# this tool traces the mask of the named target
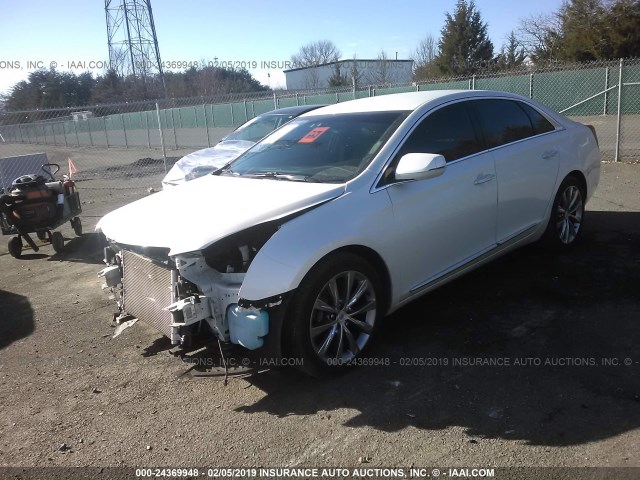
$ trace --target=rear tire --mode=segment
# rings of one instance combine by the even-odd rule
[[[10,255],[17,259],[21,257],[22,253],[22,249],[23,245],[20,237],[12,237],[8,243],[8,248]]]
[[[51,238],[51,243],[55,252],[57,253],[61,253],[64,249],[64,239],[61,233],[56,231],[52,233]]]
[[[584,212],[586,193],[580,181],[575,176],[568,176],[561,184],[555,197],[550,216],[549,222],[541,240],[543,244],[555,250],[562,251],[572,247],[581,237],[584,225]]]
[[[383,317],[383,288],[377,272],[368,262],[359,256],[344,252],[340,252],[325,258],[312,268],[302,281],[293,298],[286,316],[285,332],[288,337],[289,352],[296,361],[297,367],[306,374],[316,377],[326,376],[338,373],[357,363],[369,346]]]

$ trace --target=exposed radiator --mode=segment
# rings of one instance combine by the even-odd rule
[[[164,309],[172,303],[172,270],[168,267],[138,254],[125,250],[122,257],[123,263],[123,301],[124,311],[155,328],[171,339],[171,332],[172,314]]]

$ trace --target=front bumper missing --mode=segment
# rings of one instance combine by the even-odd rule
[[[136,318],[153,327],[171,339],[172,344],[176,345],[184,342],[192,327],[205,321],[220,340],[241,345],[251,350],[261,348],[269,332],[270,318],[266,308],[238,306],[238,293],[245,274],[222,274],[208,267],[203,258],[197,255],[182,256],[176,259],[177,268],[173,268],[167,264],[127,250],[122,250],[117,254],[120,264],[107,267],[98,274],[106,280],[106,287],[111,287],[118,298],[120,312]],[[179,286],[185,279],[194,286],[187,295]],[[193,293],[196,287],[199,293]]]

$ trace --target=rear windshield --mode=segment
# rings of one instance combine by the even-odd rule
[[[296,116],[294,115],[272,114],[267,114],[258,116],[241,126],[236,130],[227,136],[224,140],[228,141],[232,140],[237,141],[250,141],[255,143],[273,131],[286,123]]]

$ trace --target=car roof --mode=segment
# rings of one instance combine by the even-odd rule
[[[327,106],[309,115],[322,114],[355,113],[360,112],[387,111],[413,111],[426,104],[431,102],[440,103],[447,101],[459,99],[489,96],[522,99],[520,96],[504,92],[484,90],[434,90],[430,91],[401,93],[383,95],[358,99]]]
[[[270,115],[274,114],[283,115],[300,115],[309,111],[319,108],[324,107],[324,105],[303,105],[297,106],[288,107],[272,110],[263,114],[264,115]]]

